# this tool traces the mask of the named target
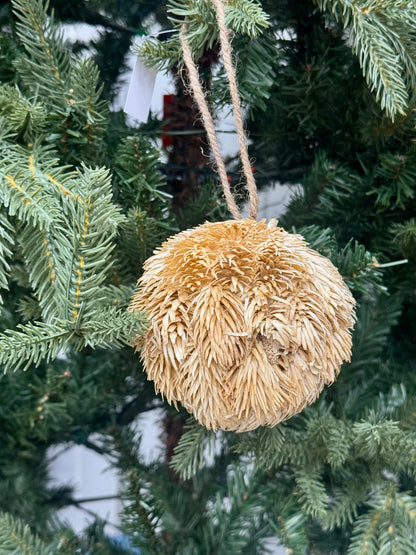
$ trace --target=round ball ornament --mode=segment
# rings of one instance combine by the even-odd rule
[[[315,400],[325,385],[334,382],[342,362],[350,359],[351,341],[355,302],[338,271],[329,260],[310,248],[300,235],[291,234],[276,226],[276,221],[242,220],[207,223],[170,237],[146,262],[138,291],[132,299],[131,309],[146,312],[150,321],[147,333],[136,340],[149,379],[154,381],[155,389],[171,404],[181,403],[202,424],[211,429],[233,430],[239,432],[252,430],[260,426],[273,426],[297,413]]]

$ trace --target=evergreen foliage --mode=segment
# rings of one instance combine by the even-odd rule
[[[196,59],[200,57],[205,49],[211,48],[218,36],[218,32],[214,8],[211,3],[207,3],[196,0],[190,0],[186,2],[175,0],[170,0],[167,9],[170,21],[179,26],[185,19],[189,25],[188,38]],[[239,0],[230,2],[227,7],[226,18],[226,24],[235,32],[253,38],[257,37],[263,28],[268,27],[268,17],[256,0]],[[154,38],[148,39],[137,49],[139,55],[149,58],[149,64],[155,65],[161,69],[167,69],[172,67],[180,61],[180,45],[177,33],[164,42]]]
[[[269,34],[262,34],[269,26],[269,17],[256,0],[234,0],[226,4],[226,24],[236,35],[237,50],[239,54],[237,61],[237,68],[239,76],[239,90],[243,100],[253,106],[258,106],[263,109],[275,76],[273,58],[278,54]],[[214,8],[210,3],[191,0],[184,2],[180,0],[169,0],[167,8],[170,22],[178,27],[185,19],[189,27],[187,36],[196,60],[200,58],[205,50],[212,49],[218,37],[218,31]],[[154,37],[149,37],[136,47],[137,53],[151,66],[163,70],[171,69],[178,64],[182,66],[181,50],[177,31],[165,41]],[[220,70],[213,75],[213,91],[212,100],[216,106],[223,106],[229,102],[229,93],[226,86],[225,70]]]
[[[356,3],[343,0],[315,0],[318,6],[332,14],[337,22],[341,22],[349,30],[349,42],[354,52],[358,57],[362,70],[370,89],[375,91],[381,106],[392,119],[397,115],[406,115],[408,110],[409,96],[414,94],[416,69],[415,62],[415,48],[413,37],[416,28],[414,16],[415,8],[412,2],[405,1],[401,2],[383,2],[372,0]]]
[[[32,534],[28,526],[23,524],[19,521],[12,518],[10,515],[2,514],[0,517],[0,553],[7,555],[15,554],[18,555],[52,555],[53,552],[40,540],[40,538]]]
[[[136,29],[147,29],[150,14],[175,29],[186,20],[195,59],[216,50],[218,29],[210,2],[170,0],[166,16],[155,2],[86,1],[51,2],[55,15],[42,0],[13,0],[11,14],[0,5],[0,287],[3,301],[0,316],[0,510],[0,553],[136,553],[133,547],[118,546],[106,536],[103,523],[96,522],[79,536],[55,520],[56,509],[76,503],[70,487],[53,488],[48,476],[48,449],[55,445],[82,444],[108,457],[120,474],[124,505],[122,527],[143,554],[266,553],[266,537],[277,537],[293,554],[413,554],[416,542],[415,323],[415,269],[416,259],[414,109],[416,76],[415,3],[401,0],[321,0],[277,1],[233,0],[226,5],[242,97],[245,101],[258,181],[302,184],[279,221],[286,229],[303,235],[312,247],[333,261],[355,295],[358,307],[351,362],[344,365],[335,384],[325,390],[313,405],[281,425],[239,434],[208,431],[179,411],[179,431],[166,438],[166,456],[151,464],[144,462],[133,423],[138,415],[157,407],[172,421],[176,412],[156,397],[129,342],[146,328],[146,316],[127,311],[143,262],[168,235],[204,221],[229,217],[209,171],[199,174],[201,188],[184,204],[168,195],[158,144],[144,138],[161,128],[153,123],[133,129],[107,105],[118,89],[116,80]],[[178,36],[174,31],[166,41],[149,36],[138,50],[148,64],[170,71],[181,66]],[[57,19],[101,25],[104,30],[94,43],[68,47]],[[210,100],[215,108],[228,103],[221,64],[214,64]]]

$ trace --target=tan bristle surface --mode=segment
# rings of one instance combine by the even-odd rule
[[[171,237],[146,261],[138,290],[131,303],[131,309],[145,311],[149,319],[149,327],[146,335],[137,337],[135,346],[139,348],[148,377],[167,401],[175,404],[179,402],[207,428],[244,432],[263,425],[272,426],[300,411],[315,400],[325,385],[333,382],[342,362],[350,360],[351,340],[355,302],[338,271],[329,260],[310,248],[300,235],[290,234],[271,223],[242,220],[204,224]]]

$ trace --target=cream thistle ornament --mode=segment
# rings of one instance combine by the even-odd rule
[[[180,35],[184,58],[194,96],[200,109],[216,161],[229,208],[236,220],[204,224],[171,237],[146,261],[138,290],[132,300],[131,309],[145,311],[149,319],[148,333],[135,339],[135,346],[139,348],[148,378],[154,381],[156,390],[175,406],[179,401],[202,424],[211,429],[248,431],[264,425],[273,426],[297,413],[315,400],[325,385],[333,382],[343,360],[350,360],[351,342],[350,329],[353,325],[355,301],[337,270],[329,260],[310,248],[300,235],[290,234],[272,222],[242,219],[231,193],[212,122],[183,26]],[[257,211],[257,192],[250,168],[228,35],[221,0],[211,0],[216,8],[220,32],[221,50],[230,85],[240,145],[240,153],[250,195],[250,216],[254,219]]]

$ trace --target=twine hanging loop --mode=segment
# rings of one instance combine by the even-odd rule
[[[241,105],[237,84],[236,74],[232,59],[232,49],[230,41],[229,31],[226,25],[224,7],[221,0],[210,0],[215,8],[219,31],[221,52],[230,90],[232,105],[239,145],[239,153],[249,195],[249,217],[256,220],[258,211],[258,193],[249,158],[247,147],[247,139],[244,129]],[[223,190],[229,210],[235,219],[241,219],[242,217],[231,191],[224,162],[222,158],[214,124],[199,77],[198,70],[192,56],[192,52],[187,37],[188,25],[184,24],[181,28],[179,35],[183,53],[184,62],[187,69],[194,98],[201,113],[209,142],[215,159]]]

